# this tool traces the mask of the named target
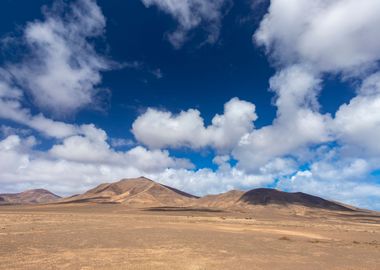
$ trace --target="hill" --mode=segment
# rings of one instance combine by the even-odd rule
[[[321,209],[333,211],[350,211],[361,210],[354,207],[331,201],[315,196],[299,192],[293,193],[285,192],[274,189],[264,188],[253,189],[247,192],[236,190],[232,190],[225,193],[214,195],[208,195],[200,198],[171,187],[156,182],[144,177],[124,179],[114,183],[104,183],[82,194],[62,198],[46,190],[41,189],[31,190],[15,194],[0,194],[0,204],[24,204],[47,203],[105,203],[123,204],[130,207],[136,207],[140,208],[149,207],[184,207],[213,208],[235,210],[240,210],[258,208],[269,209],[269,205],[277,208],[297,210],[307,208]]]
[[[70,203],[83,202],[110,203],[118,203],[127,204],[130,206],[182,206],[198,198],[197,197],[167,186],[155,182],[145,177],[140,177],[138,178],[124,179],[114,183],[109,183],[101,184],[83,194],[75,196],[62,200],[62,202],[72,202]]]
[[[345,211],[353,209],[336,202],[334,202],[315,196],[300,192],[293,193],[285,192],[274,189],[262,188],[257,188],[244,193],[241,197],[238,202],[249,205],[274,205],[287,206],[294,205],[303,206],[311,208],[320,208],[328,210],[334,210]]]
[[[229,208],[235,206],[239,203],[239,199],[244,195],[244,191],[236,190],[232,190],[225,193],[223,193],[215,195],[208,195],[198,199],[195,203],[198,206],[204,207],[219,208]]]
[[[198,199],[198,200],[193,203],[199,207],[207,207],[225,209],[238,209],[251,208],[257,206],[272,206],[288,208],[302,207],[323,209],[328,210],[347,211],[354,210],[354,207],[344,205],[340,203],[329,201],[319,197],[299,192],[293,193],[285,192],[274,189],[264,188],[258,188],[246,192],[237,190],[232,190],[225,193],[214,195],[208,195]]]
[[[61,197],[47,190],[43,189],[34,189],[32,190],[28,190],[20,193],[8,194],[0,194],[0,204],[42,204],[51,203],[56,201],[60,199]]]

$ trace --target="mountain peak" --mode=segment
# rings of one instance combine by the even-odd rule
[[[159,206],[168,205],[174,206],[183,205],[196,197],[192,195],[170,187],[160,184],[142,176],[137,178],[127,178],[114,183],[101,184],[93,189],[92,189],[81,195],[68,198],[63,202],[88,202],[111,203],[127,203],[131,205]]]

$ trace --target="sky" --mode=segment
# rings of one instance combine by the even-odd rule
[[[379,0],[208,0],[71,0],[7,0],[1,2],[0,17],[0,193],[17,192],[34,188],[45,188],[62,196],[80,193],[100,183],[116,181],[123,178],[144,176],[196,195],[215,194],[234,189],[248,190],[259,187],[268,187],[291,192],[303,192],[365,208],[380,210],[380,35],[378,31],[380,4]]]

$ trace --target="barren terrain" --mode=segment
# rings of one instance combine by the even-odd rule
[[[257,207],[248,211],[232,211],[228,210],[163,207],[132,209],[122,204],[105,204],[84,203],[76,204],[13,206],[0,206],[0,269],[235,269],[379,269],[380,261],[380,217],[374,212],[325,211],[318,209],[303,209],[286,211],[284,207],[268,206]]]

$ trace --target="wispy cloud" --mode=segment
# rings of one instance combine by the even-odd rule
[[[97,53],[93,45],[89,40],[104,35],[106,21],[98,5],[92,0],[80,0],[69,3],[58,1],[50,8],[44,7],[44,20],[30,22],[24,27],[22,36],[12,41],[16,46],[23,46],[21,61],[17,63],[8,63],[3,67],[10,75],[8,83],[12,85],[17,85],[32,97],[33,102],[41,109],[54,114],[55,116],[71,114],[88,105],[96,103],[103,91],[99,86],[102,80],[101,71],[112,69],[112,63],[104,57]]]
[[[228,10],[232,2],[229,0],[211,0],[207,1],[201,0],[141,0],[147,8],[148,7],[155,5],[161,10],[171,15],[178,23],[178,27],[175,31],[168,34],[168,39],[175,48],[180,48],[188,38],[188,33],[192,30],[198,27],[204,28],[208,34],[206,41],[208,43],[215,43],[219,38],[221,26],[221,22],[225,12]]]

